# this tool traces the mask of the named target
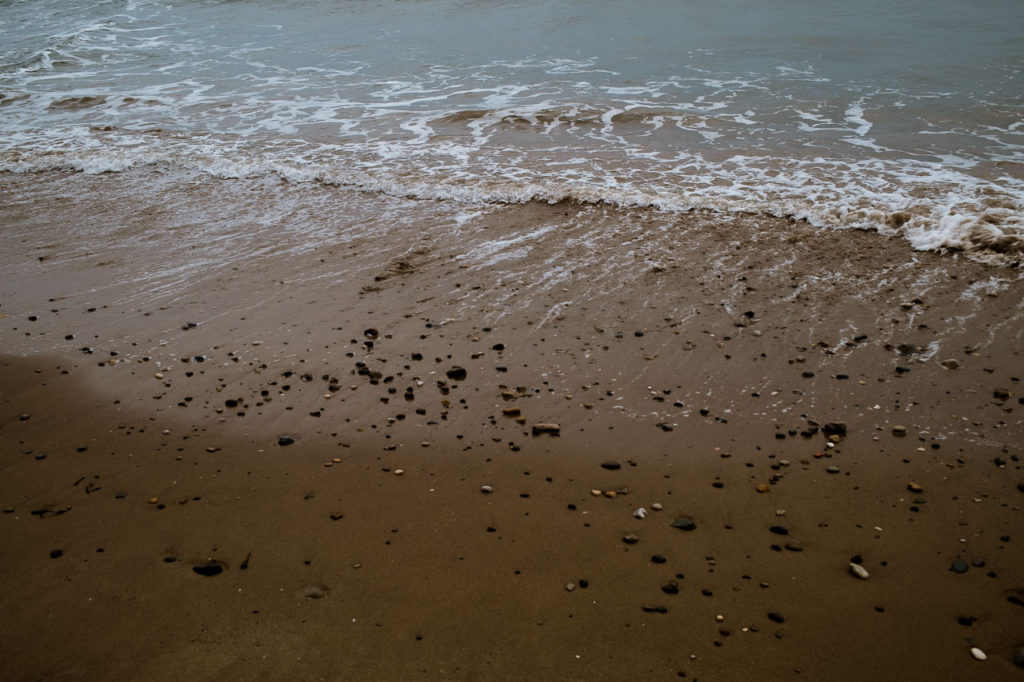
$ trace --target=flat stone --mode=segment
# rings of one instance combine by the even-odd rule
[[[686,531],[693,531],[696,527],[696,523],[688,517],[680,517],[671,523],[671,526],[678,529]]]
[[[900,425],[894,425],[891,430],[893,435],[897,437],[905,437],[907,434],[907,427]]]
[[[980,648],[976,647],[972,647],[970,650],[972,657],[979,661],[983,661],[987,660],[987,656]]]
[[[480,489],[482,493],[487,494],[489,494],[493,492],[493,488],[491,486],[487,485],[483,485]]]
[[[284,447],[293,444],[295,441],[293,437],[287,436],[280,436],[278,439],[278,445]]]
[[[446,375],[449,379],[456,381],[461,381],[466,379],[468,375],[467,371],[464,367],[456,366],[447,370]]]
[[[627,544],[636,544],[639,539],[637,535],[632,534],[628,534],[623,537],[623,541]]]
[[[785,549],[795,552],[799,552],[803,551],[803,545],[799,541],[793,540],[789,540],[784,544]]]
[[[601,468],[608,470],[617,470],[621,469],[621,463],[617,461],[606,461],[601,463]]]
[[[224,571],[222,564],[214,559],[204,564],[200,564],[193,566],[193,572],[199,575],[207,577],[212,577],[220,574]]]
[[[912,492],[919,493],[923,492],[924,488],[920,485],[911,481],[907,486],[908,490]]]
[[[840,468],[835,465],[831,465],[826,468],[827,472],[831,474],[836,474],[840,472]]]
[[[303,596],[309,599],[321,599],[325,597],[327,593],[326,589],[321,586],[307,586],[303,591]]]
[[[771,533],[779,535],[788,535],[789,531],[786,527],[779,525],[774,525],[769,528]]]
[[[961,574],[966,573],[969,569],[969,565],[967,561],[963,559],[956,559],[950,567],[950,570],[956,573]]]
[[[768,619],[776,623],[782,623],[786,621],[783,615],[777,612],[769,612],[767,615]]]
[[[667,607],[659,605],[654,605],[646,604],[642,606],[642,610],[647,613],[657,613],[666,614],[668,611]]]
[[[545,433],[555,436],[560,435],[560,427],[558,424],[550,423],[537,423],[532,425],[532,431],[533,435],[537,435]]]

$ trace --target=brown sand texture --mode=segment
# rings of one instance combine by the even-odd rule
[[[499,206],[456,230],[446,219],[369,235],[346,234],[313,248],[288,231],[299,211],[231,246],[221,234],[190,242],[168,226],[184,206],[231,206],[231,182],[209,190],[193,184],[119,209],[89,190],[112,180],[68,174],[44,201],[21,186],[41,179],[4,177],[3,223],[0,387],[2,680],[979,680],[1024,679],[1013,659],[1024,645],[1024,474],[1022,470],[1022,286],[1018,272],[911,249],[901,240],[855,231],[836,233],[781,219],[538,204]],[[210,263],[177,282],[173,267],[205,259]],[[500,236],[507,244],[504,259],[481,255]],[[313,220],[341,224],[342,216],[326,212]]]

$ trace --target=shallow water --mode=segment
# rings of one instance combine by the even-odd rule
[[[44,2],[0,4],[0,169],[20,173],[53,169],[121,173],[148,167],[226,178],[260,178],[349,186],[399,197],[449,200],[468,207],[489,203],[562,200],[656,207],[671,213],[693,209],[789,216],[826,228],[864,228],[905,236],[916,248],[961,251],[994,263],[1017,263],[1024,245],[1023,48],[1015,32],[1024,22],[1024,5],[1005,0],[886,3],[880,2],[715,2],[559,3],[543,0],[494,4],[454,0],[275,3],[258,0],[186,2]],[[114,175],[110,198],[121,195]]]

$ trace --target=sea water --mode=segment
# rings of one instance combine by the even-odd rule
[[[305,184],[343,199],[351,191],[435,206],[440,200],[452,214],[508,203],[569,201],[676,212],[695,210],[791,217],[824,229],[861,228],[904,237],[916,248],[961,253],[999,265],[1018,264],[1024,247],[1024,8],[1020,0],[507,0],[6,0],[0,3],[0,171],[45,184],[61,172],[107,174],[110,201],[118,204],[137,190],[144,173],[250,184],[267,206],[275,200],[274,183]]]

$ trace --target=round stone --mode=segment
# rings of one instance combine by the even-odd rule
[[[967,561],[963,559],[957,559],[951,564],[950,570],[956,573],[961,574],[966,573],[969,569],[969,565]]]

